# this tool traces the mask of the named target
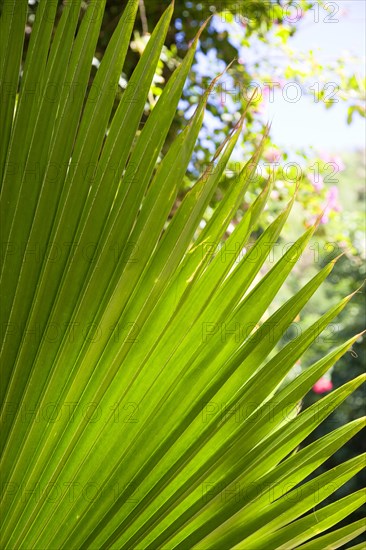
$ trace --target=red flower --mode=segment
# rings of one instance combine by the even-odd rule
[[[325,393],[333,389],[333,385],[331,381],[329,379],[322,377],[314,384],[313,388],[312,388],[314,392],[320,394]]]

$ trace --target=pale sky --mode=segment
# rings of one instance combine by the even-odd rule
[[[271,104],[266,112],[269,118],[273,119],[272,128],[272,135],[274,140],[279,146],[288,147],[305,147],[312,145],[316,148],[326,148],[330,150],[350,150],[366,146],[365,140],[366,128],[365,120],[356,113],[351,125],[346,124],[347,107],[340,103],[327,110],[323,106],[315,104],[312,97],[303,97],[296,103],[285,102],[280,91],[275,96],[275,101]],[[363,61],[357,69],[359,74],[365,75],[365,58],[366,44],[365,23],[366,3],[362,0],[338,0],[332,3],[339,12],[332,17],[339,20],[335,23],[324,22],[324,11],[319,10],[319,22],[315,23],[309,16],[291,40],[291,46],[297,50],[304,51],[311,49],[319,51],[319,59],[330,62],[347,51],[362,57]]]

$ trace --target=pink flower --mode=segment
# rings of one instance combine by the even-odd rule
[[[342,159],[339,155],[333,155],[326,152],[321,152],[320,157],[324,162],[326,164],[332,164],[335,171],[337,173],[345,170],[345,165]]]
[[[262,92],[263,94],[264,99],[267,99],[270,95],[271,90],[269,86],[267,85],[266,84],[263,88]]]
[[[331,186],[327,194],[327,204],[324,210],[324,213],[322,218],[321,219],[321,224],[326,224],[329,220],[329,213],[332,211],[341,211],[341,206],[338,200],[339,193],[338,192],[338,188],[335,186]]]
[[[263,102],[262,103],[258,103],[253,110],[255,113],[261,115],[265,113],[265,106]]]
[[[332,381],[324,377],[322,377],[314,384],[313,388],[312,388],[314,392],[318,394],[322,394],[327,392],[333,389],[333,386]]]
[[[266,160],[271,163],[278,162],[278,161],[281,157],[281,152],[277,149],[273,147],[271,147],[266,150],[263,156],[264,156],[265,160]]]
[[[334,211],[340,211],[341,209],[341,205],[340,205],[338,200],[339,194],[338,188],[335,186],[331,186],[328,192],[327,197],[328,205],[329,209],[333,210]]]
[[[329,222],[329,217],[327,213],[324,213],[324,214],[321,219],[320,222],[320,223],[324,225]]]
[[[324,186],[324,180],[323,178],[319,173],[316,178],[315,175],[311,173],[308,176],[308,178],[311,183],[316,191],[319,192]]]

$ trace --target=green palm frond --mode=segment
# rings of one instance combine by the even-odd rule
[[[24,65],[22,59],[27,0],[4,1],[1,16],[1,137],[0,142],[2,267],[1,272],[1,415],[2,549],[90,548],[143,549],[244,549],[338,548],[357,537],[365,527],[362,520],[323,534],[365,503],[362,490],[322,507],[318,506],[363,467],[366,458],[360,455],[315,478],[313,472],[365,425],[364,419],[355,420],[305,447],[298,446],[366,379],[361,375],[300,413],[298,405],[314,384],[354,344],[357,336],[338,346],[287,384],[283,384],[295,363],[353,296],[346,297],[287,345],[276,348],[287,329],[332,270],[335,261],[324,267],[299,292],[263,321],[264,316],[317,229],[317,224],[307,230],[262,277],[261,271],[279,237],[295,199],[243,254],[260,218],[263,222],[272,184],[268,183],[227,239],[225,234],[252,180],[267,135],[234,180],[203,230],[200,225],[243,128],[243,115],[216,153],[207,169],[177,205],[177,199],[202,124],[206,103],[214,83],[203,95],[190,121],[162,157],[162,150],[193,60],[199,34],[168,83],[144,125],[140,123],[174,8],[169,5],[152,34],[115,111],[114,103],[139,1],[129,0],[91,85],[90,73],[106,0],[90,0],[80,23],[81,0],[67,2],[55,30],[57,3],[40,0]]]

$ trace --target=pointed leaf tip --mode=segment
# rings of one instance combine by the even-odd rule
[[[327,208],[325,207],[320,213],[317,217],[313,225],[315,231],[319,226],[320,224],[322,219],[325,214]]]
[[[359,287],[354,291],[348,295],[345,299],[348,300],[352,299],[354,295],[360,292],[363,287],[365,283],[365,281],[363,281]]]
[[[211,15],[203,22],[197,33],[195,37],[188,45],[190,47],[196,47],[197,44],[203,31],[206,27],[212,17],[212,15]]]
[[[332,259],[330,263],[334,263],[333,264],[337,263],[337,262],[341,257],[345,255],[345,252],[343,252],[337,256],[333,259]]]
[[[212,90],[214,86],[217,82],[228,70],[231,66],[234,61],[233,59],[227,66],[226,66],[222,72],[216,75],[211,82],[205,92],[205,94],[209,94]]]

